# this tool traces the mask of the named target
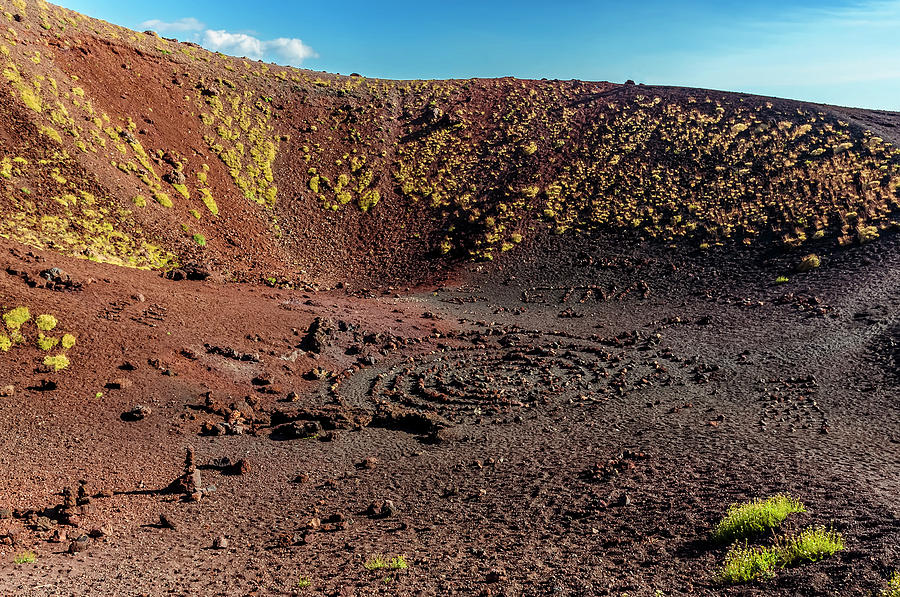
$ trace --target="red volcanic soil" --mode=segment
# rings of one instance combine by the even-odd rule
[[[0,39],[0,466],[0,596],[308,595],[630,596],[877,595],[900,566],[900,293],[900,150],[900,115],[703,90],[571,81],[385,81],[284,68],[212,54],[194,46],[114,27],[41,2],[0,0],[8,27]],[[776,546],[803,529],[823,527],[841,534],[846,547],[821,561],[777,568],[772,576],[729,587],[719,579],[729,546],[712,541],[712,530],[731,504],[787,492],[806,505],[774,529],[748,538],[750,546]]]
[[[107,267],[4,244],[0,293],[6,306],[28,305],[32,313],[59,313],[59,328],[78,334],[68,370],[41,373],[39,349],[22,346],[2,377],[16,392],[0,400],[0,562],[0,593],[16,595],[378,595],[755,595],[867,595],[880,590],[898,561],[897,312],[898,244],[895,238],[825,256],[821,268],[797,275],[793,257],[773,254],[699,254],[656,247],[633,239],[555,239],[488,269],[473,265],[452,286],[368,291],[351,288],[324,292],[278,289],[217,281],[168,280],[154,273]],[[805,503],[808,512],[787,519],[780,533],[822,524],[843,534],[847,549],[820,562],[778,571],[774,579],[726,588],[715,580],[727,549],[710,541],[710,531],[730,503],[787,491]],[[199,475],[193,496],[170,487],[181,476],[188,447]],[[76,289],[46,288],[39,272],[62,267]],[[379,555],[405,558],[406,569],[369,570],[365,565]],[[37,556],[33,564],[12,564],[13,557],[29,550]],[[139,421],[128,415],[138,405],[149,408]]]

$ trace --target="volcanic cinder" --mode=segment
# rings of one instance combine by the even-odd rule
[[[0,0],[0,315],[0,595],[67,595],[873,595],[900,565],[900,415],[898,409],[900,241],[896,233],[900,182],[900,114],[834,107],[726,92],[603,82],[495,80],[392,81],[298,70],[211,53],[196,46],[127,30],[37,0]],[[779,568],[773,577],[730,586],[719,575],[729,547],[711,539],[729,504],[788,493],[806,506],[750,545],[772,545],[808,527],[840,532],[845,548],[819,562]]]

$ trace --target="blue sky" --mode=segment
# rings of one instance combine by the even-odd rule
[[[338,2],[238,2],[234,0],[175,1],[61,0],[63,6],[134,29],[153,28],[162,34],[228,53],[325,71],[388,78],[456,78],[505,76],[639,82],[733,90],[852,106],[900,110],[900,1],[796,0],[713,0],[622,2],[578,0],[537,1],[533,0],[446,0],[437,3],[418,0],[342,0]]]

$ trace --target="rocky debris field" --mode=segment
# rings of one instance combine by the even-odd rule
[[[625,238],[554,241],[491,268],[469,265],[453,282],[407,290],[307,292],[116,269],[6,245],[0,288],[6,307],[28,305],[31,314],[59,313],[59,326],[77,337],[64,370],[42,366],[40,348],[17,344],[5,356],[0,423],[0,593],[16,595],[313,594],[340,595],[870,595],[881,591],[898,565],[897,294],[899,244],[892,238],[826,256],[821,267],[799,274],[790,255],[676,252]],[[808,506],[778,532],[819,524],[841,533],[847,547],[823,561],[783,569],[774,578],[727,586],[718,579],[727,548],[711,540],[711,531],[731,503],[788,492]]]

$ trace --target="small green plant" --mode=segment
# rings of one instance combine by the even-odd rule
[[[365,191],[359,199],[358,204],[361,210],[365,212],[375,206],[380,201],[380,192],[374,188],[369,190]]]
[[[64,355],[60,354],[60,355],[50,356],[44,357],[43,364],[46,366],[57,372],[67,368],[70,363],[69,359]]]
[[[817,255],[813,254],[809,254],[802,259],[796,268],[798,272],[807,272],[813,269],[820,267],[821,263],[820,259]]]
[[[185,184],[179,184],[175,183],[177,184],[173,184],[173,188],[181,195],[186,199],[190,199],[190,194]]]
[[[204,204],[210,212],[214,215],[218,215],[219,211],[216,203],[210,192],[208,188],[201,188],[200,191],[202,200]]]
[[[784,538],[779,542],[778,551],[779,558],[783,566],[791,566],[809,562],[815,562],[844,549],[845,545],[842,537],[838,532],[826,530],[823,526],[804,530],[799,535]]]
[[[157,191],[153,191],[153,198],[161,205],[166,208],[172,208],[173,204],[170,198],[166,193]]]
[[[900,597],[900,571],[895,571],[891,578],[888,581],[887,587],[881,592],[881,597]]]
[[[59,339],[51,336],[47,336],[40,332],[37,341],[37,345],[41,350],[46,351],[50,351],[59,343]]]
[[[193,238],[195,242],[198,246],[205,247],[207,243],[205,236],[202,234],[198,233],[193,235]]]
[[[803,504],[787,495],[778,495],[763,499],[758,499],[740,504],[731,504],[726,514],[713,531],[713,539],[723,543],[745,538],[757,533],[776,527],[791,513],[806,512]]]
[[[370,571],[379,570],[383,569],[387,567],[387,562],[383,555],[377,555],[368,559],[364,564],[365,569]]]
[[[3,319],[8,329],[13,330],[18,330],[25,323],[31,319],[30,313],[28,307],[16,307],[3,315]]]
[[[370,571],[387,569],[392,570],[403,570],[408,568],[408,563],[404,555],[398,555],[389,559],[383,555],[375,555],[369,559],[364,563],[364,567]]]
[[[733,545],[726,554],[725,563],[720,573],[720,579],[727,584],[735,584],[747,582],[761,577],[769,578],[775,575],[773,569],[779,562],[778,552],[771,548],[749,548],[745,543]]]
[[[864,244],[876,240],[879,236],[878,228],[874,226],[867,226],[861,227],[858,231],[858,239],[861,244]]]
[[[775,282],[778,284],[783,284],[789,282],[789,278],[783,275],[781,275],[776,278]]]
[[[29,563],[34,563],[36,560],[36,555],[34,551],[27,550],[16,555],[14,559],[14,563],[18,565]]]
[[[719,574],[719,579],[726,584],[738,584],[761,578],[771,578],[774,574],[774,568],[800,565],[809,562],[816,562],[845,548],[843,537],[839,533],[827,530],[823,527],[807,528],[795,536],[785,536],[778,539],[773,547],[748,547],[746,542],[732,545],[726,555],[725,563]],[[888,585],[895,593],[882,593],[888,597],[900,597],[900,574],[895,574],[891,581],[897,586]]]
[[[310,578],[301,575],[297,582],[297,588],[304,589],[312,587],[312,582]]]
[[[46,314],[41,314],[36,319],[36,324],[39,330],[44,331],[52,331],[56,326],[58,324],[58,320],[52,315]]]
[[[61,342],[63,350],[68,350],[72,348],[76,343],[76,339],[74,335],[70,334],[64,334]]]

